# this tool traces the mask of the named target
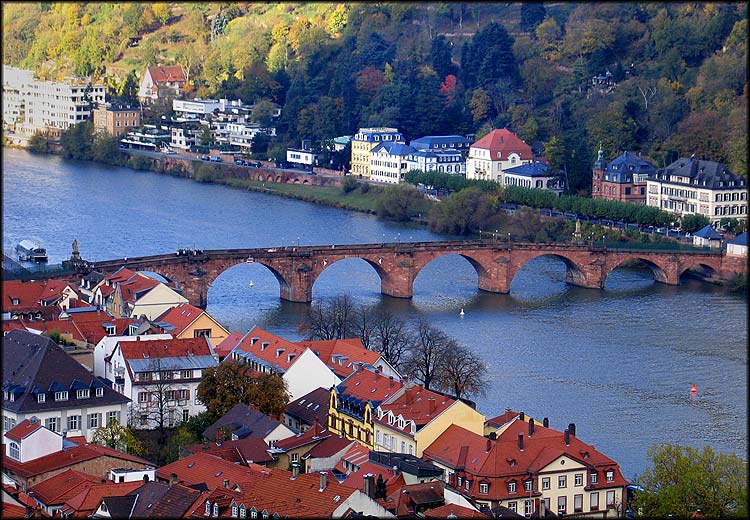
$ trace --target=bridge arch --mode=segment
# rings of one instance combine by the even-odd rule
[[[630,255],[621,257],[617,261],[610,263],[603,275],[603,281],[605,281],[615,269],[621,266],[626,262],[636,260],[641,262],[646,268],[650,269],[656,281],[662,283],[670,283],[670,278],[666,269],[658,263],[644,255]]]
[[[678,277],[683,277],[689,270],[698,271],[704,276],[708,278],[715,278],[719,276],[721,270],[717,267],[705,261],[697,260],[696,261],[683,263],[680,267],[678,274]]]
[[[335,264],[341,264],[341,262],[348,260],[357,261],[357,263],[363,262],[373,268],[379,279],[380,283],[381,292],[387,294],[393,284],[393,280],[390,273],[382,266],[382,262],[365,255],[361,256],[339,256],[326,257],[320,261],[311,278],[310,283],[311,297],[316,283],[322,274]]]
[[[585,266],[581,265],[581,260],[576,258],[573,254],[556,251],[529,251],[522,255],[511,253],[512,257],[512,261],[508,271],[507,279],[508,293],[513,280],[518,273],[528,263],[534,259],[547,256],[556,258],[560,260],[564,263],[566,270],[566,283],[579,286],[594,288],[601,288],[602,284],[601,280],[588,276],[586,272]]]
[[[459,257],[466,261],[474,270],[477,275],[478,283],[479,288],[495,292],[499,292],[492,289],[492,273],[484,264],[488,262],[488,258],[482,258],[482,254],[478,251],[472,252],[445,251],[423,256],[415,263],[411,282],[413,294],[413,286],[419,276],[427,266],[439,259],[449,257]]]

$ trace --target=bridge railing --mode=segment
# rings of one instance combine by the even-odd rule
[[[62,264],[53,264],[49,265],[36,267],[33,269],[24,268],[11,270],[3,270],[3,280],[20,280],[24,281],[40,279],[54,278],[74,275],[76,271],[72,268],[63,266]]]

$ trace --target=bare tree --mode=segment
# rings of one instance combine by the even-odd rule
[[[433,382],[443,370],[445,356],[451,340],[440,330],[431,326],[427,321],[421,319],[415,328],[413,344],[403,365],[407,374],[421,383],[425,389],[429,389]]]
[[[137,395],[130,408],[131,424],[146,425],[154,425],[159,432],[160,446],[164,445],[167,435],[165,431],[181,419],[177,414],[177,408],[180,390],[174,382],[174,370],[166,366],[162,358],[152,358],[146,371],[136,372],[137,382],[148,382],[144,385],[136,385]]]
[[[324,301],[314,303],[309,307],[308,314],[309,339],[327,340],[354,337],[356,333],[355,328],[356,311],[354,303],[349,295],[340,295]]]
[[[387,309],[380,309],[375,315],[374,320],[373,345],[372,349],[381,354],[394,368],[398,368],[401,364],[404,356],[409,346],[413,341],[413,336],[408,324]]]
[[[488,385],[486,364],[476,353],[450,339],[441,371],[436,378],[439,387],[448,392],[452,392],[458,399],[467,394],[484,394]]]

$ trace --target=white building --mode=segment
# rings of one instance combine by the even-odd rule
[[[735,237],[735,238],[726,242],[726,252],[727,256],[747,256],[747,232],[743,232]]]
[[[461,152],[457,150],[438,151],[424,150],[416,150],[407,157],[407,171],[418,170],[425,172],[429,172],[433,171],[455,175],[465,175],[466,164],[463,156]]]
[[[533,153],[531,147],[507,129],[495,129],[471,145],[466,164],[466,179],[491,180],[503,185],[507,184],[503,174],[504,170],[529,163],[533,160]]]
[[[24,121],[25,115],[25,93],[30,85],[33,81],[33,71],[3,65],[3,92],[2,96],[3,122],[3,130],[14,130],[16,126]]]
[[[736,175],[718,163],[712,161],[680,158],[665,168],[661,168],[647,180],[647,197],[646,204],[673,213],[678,217],[689,214],[698,214],[707,217],[713,226],[718,226],[722,218],[734,218],[743,224],[748,218],[747,190],[747,182],[743,177]]]
[[[38,131],[50,131],[54,134],[67,129],[71,126],[87,120],[91,117],[91,108],[105,101],[105,86],[101,84],[93,85],[80,78],[71,78],[69,82],[33,81],[23,92],[25,99],[24,123],[22,132],[30,135]]]
[[[116,379],[121,377],[123,384],[116,387],[131,400],[128,416],[128,425],[139,428],[156,428],[162,421],[165,427],[172,427],[205,410],[205,406],[197,396],[197,389],[205,370],[218,364],[217,357],[207,337],[179,339],[166,339],[154,341],[140,341],[138,336],[135,341],[119,340],[107,362],[105,358],[106,373],[112,373]]]
[[[408,160],[410,156],[416,153],[415,149],[401,142],[389,141],[379,143],[370,152],[370,180],[375,181],[392,184],[398,184],[404,181],[405,175],[409,170],[409,165]]]
[[[113,366],[109,363],[112,354],[120,341],[131,341],[135,340],[144,341],[154,341],[159,340],[172,339],[171,334],[148,334],[137,336],[105,336],[95,345],[93,357],[94,357],[94,375],[100,378],[104,378],[116,385],[112,387],[120,393],[124,393],[124,380],[123,376],[117,379],[113,371]]]

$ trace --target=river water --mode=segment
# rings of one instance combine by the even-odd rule
[[[490,386],[484,395],[474,396],[480,411],[490,418],[510,407],[538,418],[549,417],[551,427],[561,430],[574,421],[578,436],[618,462],[627,479],[636,476],[648,466],[647,448],[659,442],[704,447],[745,456],[747,445],[747,301],[745,295],[729,295],[722,289],[694,280],[684,280],[679,287],[655,283],[649,270],[616,268],[601,291],[565,285],[565,264],[553,257],[541,257],[527,264],[512,282],[510,294],[491,294],[477,290],[477,274],[465,259],[452,255],[436,259],[417,276],[411,301],[380,296],[377,273],[363,261],[352,259],[335,263],[320,276],[313,289],[314,300],[347,293],[360,304],[383,305],[409,321],[423,317],[455,339],[478,352],[488,363]],[[205,249],[435,240],[451,238],[424,230],[381,221],[372,216],[156,174],[34,155],[22,150],[2,149],[3,250],[9,251],[23,238],[35,238],[45,244],[52,264],[70,257],[72,240],[77,239],[82,257],[90,261],[163,253],[186,247]],[[288,339],[303,339],[299,328],[307,305],[280,301],[278,282],[264,266],[242,264],[223,273],[209,290],[207,311],[230,330],[245,332],[255,324]],[[690,395],[691,384],[697,384],[698,393]]]

